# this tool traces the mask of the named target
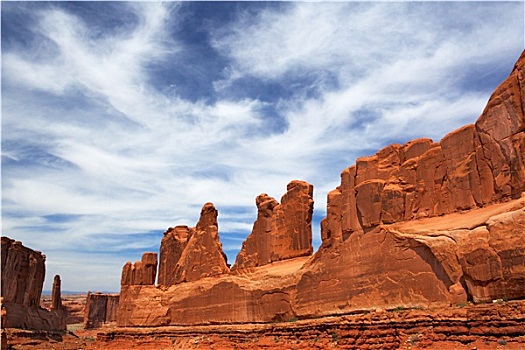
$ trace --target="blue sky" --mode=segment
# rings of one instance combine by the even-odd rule
[[[45,289],[50,289],[53,274],[61,274],[63,290],[118,290],[123,263],[140,259],[142,252],[158,251],[163,230],[176,225],[196,225],[202,204],[211,200],[219,210],[219,236],[231,264],[256,218],[255,196],[264,192],[279,200],[290,180],[301,179],[314,184],[314,246],[320,245],[319,221],[325,214],[327,192],[338,186],[340,173],[360,156],[372,154],[389,143],[403,143],[417,137],[441,138],[448,132],[477,119],[494,88],[506,78],[524,47],[524,2],[347,2],[325,3],[297,2],[2,2],[2,233],[48,255]]]

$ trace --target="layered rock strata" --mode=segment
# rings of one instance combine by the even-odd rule
[[[50,310],[40,307],[40,301],[45,275],[45,257],[42,253],[23,246],[22,243],[6,237],[1,237],[1,265],[2,277],[1,281],[2,287],[1,291],[2,301],[2,325],[7,328],[17,328],[41,330],[65,330],[67,313],[60,303],[60,278],[56,275],[53,286],[53,302]]]
[[[162,288],[151,286],[128,286],[122,289],[118,323],[122,326],[155,326],[261,322],[262,323],[348,314],[356,311],[400,306],[407,307],[420,307],[462,305],[469,301],[480,302],[523,298],[525,241],[520,233],[525,232],[525,198],[454,215],[448,220],[439,217],[383,226],[367,233],[355,233],[343,243],[320,250],[315,256],[290,259],[251,269],[240,274],[225,274]]]
[[[313,257],[297,257],[280,261],[271,256],[283,256],[280,243],[273,246],[267,232],[281,232],[276,227],[289,227],[282,222],[292,222],[302,228],[310,206],[307,193],[312,193],[307,186],[296,186],[304,199],[295,202],[297,216],[287,219],[275,210],[280,204],[266,195],[259,196],[257,202],[259,212],[251,238],[247,239],[237,260],[234,274],[197,275],[196,280],[175,278],[176,282],[193,281],[161,287],[150,285],[123,285],[118,324],[124,326],[194,325],[212,323],[257,323],[348,314],[373,308],[441,306],[525,298],[525,196],[525,131],[524,52],[507,80],[498,87],[478,120],[449,134],[436,144],[431,139],[418,139],[403,145],[390,145],[373,156],[360,158],[341,174],[341,185],[328,195],[327,217],[322,221],[322,246]],[[202,254],[184,254],[189,249],[185,245],[176,264],[183,260],[185,266],[202,263]],[[184,246],[185,229],[179,228],[171,243],[174,248]],[[178,271],[176,267],[160,269],[167,274]]]
[[[525,188],[525,126],[524,107],[525,59],[523,54],[508,79],[500,85],[491,97],[484,111],[474,125],[468,125],[448,134],[437,144],[428,139],[418,139],[403,145],[392,145],[380,150],[375,156],[359,158],[355,164],[342,172],[340,186],[328,194],[327,216],[321,224],[323,245],[298,286],[298,298],[305,305],[317,305],[318,309],[345,309],[366,306],[361,300],[366,294],[369,303],[374,294],[377,301],[395,299],[405,302],[426,301],[489,301],[496,298],[520,298],[525,291],[525,272],[522,268],[525,257],[525,243],[523,217],[524,201],[519,199]],[[485,221],[456,214],[477,208],[487,208],[512,199],[516,201],[508,210],[512,211]],[[406,230],[403,223],[426,217],[444,217],[434,221],[436,225],[420,230],[413,228]],[[464,224],[443,229],[441,222],[464,219]],[[324,288],[326,269],[331,270],[332,286],[328,289]],[[312,299],[311,290],[319,291],[319,295]],[[340,303],[343,293],[347,293],[345,304]]]
[[[429,310],[398,307],[389,309],[369,310],[345,316],[320,318],[305,320],[290,320],[268,324],[248,324],[236,325],[228,324],[185,327],[131,328],[116,328],[103,330],[97,334],[98,347],[126,348],[138,341],[145,347],[184,349],[196,347],[222,349],[326,349],[330,348],[345,349],[455,349],[522,349],[525,339],[525,301],[501,302],[489,305],[465,305]]]
[[[90,293],[89,291],[86,300],[84,318],[84,328],[87,329],[99,328],[105,324],[116,322],[117,320],[119,301],[119,294]]]
[[[297,272],[308,258],[304,257],[274,263],[257,268],[253,271],[243,274],[224,274],[199,279],[190,283],[182,283],[170,286],[122,286],[120,296],[120,303],[117,324],[121,326],[153,326],[231,323],[266,322],[289,320],[295,316],[292,306],[294,287],[297,282]]]
[[[312,244],[312,232],[311,225],[313,210],[313,186],[303,181],[296,180],[288,184],[286,193],[281,199],[281,204],[266,194],[259,195],[256,199],[258,214],[251,233],[244,242],[232,270],[255,267],[292,258],[311,255],[313,251]]]

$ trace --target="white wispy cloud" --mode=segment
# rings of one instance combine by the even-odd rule
[[[357,156],[373,152],[391,142],[403,142],[415,137],[439,138],[456,127],[476,120],[494,86],[471,87],[468,80],[493,68],[504,78],[523,47],[523,3],[439,3],[273,3],[254,11],[242,11],[243,3],[236,19],[221,26],[207,26],[210,50],[225,62],[222,78],[209,82],[216,96],[198,96],[192,100],[182,97],[173,89],[156,84],[152,67],[185,69],[189,64],[182,53],[190,50],[176,28],[188,13],[180,10],[184,3],[125,3],[117,5],[134,20],[124,26],[100,27],[58,4],[40,6],[36,12],[24,9],[37,20],[28,29],[39,38],[29,45],[7,46],[2,53],[2,172],[3,232],[48,255],[48,289],[54,273],[61,273],[64,289],[118,290],[121,267],[125,261],[139,259],[141,251],[158,249],[162,230],[178,224],[195,225],[203,203],[213,201],[218,209],[221,239],[232,260],[256,217],[255,197],[264,191],[279,200],[291,179],[303,179],[314,184],[316,216],[323,216],[327,192],[338,184],[340,171],[352,164]],[[243,79],[266,88],[272,83],[288,93],[270,100],[254,96],[234,97]],[[268,107],[273,109],[281,130],[269,127]],[[10,2],[2,5],[3,16],[10,15]],[[315,225],[314,243],[319,244],[318,229]],[[173,79],[170,86],[183,83]],[[110,265],[111,273],[103,272]]]
[[[323,79],[316,81],[318,94],[315,98],[298,95],[289,100],[281,101],[280,110],[288,125],[287,131],[264,140],[255,141],[258,146],[264,143],[272,155],[286,144],[283,157],[298,155],[297,159],[316,159],[332,152],[349,150],[351,159],[362,149],[377,148],[395,140],[406,141],[413,137],[428,136],[438,139],[456,127],[472,121],[479,115],[488,96],[487,91],[469,92],[460,85],[460,79],[469,79],[471,65],[497,64],[500,59],[511,52],[517,56],[523,40],[523,19],[507,7],[498,7],[491,4],[465,8],[466,4],[384,3],[333,3],[329,4],[293,3],[285,10],[265,11],[255,18],[247,17],[226,30],[218,31],[214,43],[216,48],[233,58],[232,65],[227,71],[221,89],[246,76],[269,80],[286,80],[291,75],[300,75],[311,71],[325,73],[335,76],[336,83],[326,85]],[[347,128],[354,122],[359,122],[359,112],[373,112],[375,119],[368,119],[363,127]],[[304,173],[319,178],[319,167],[309,163]],[[497,23],[491,19],[495,12],[502,21]],[[308,173],[308,169],[315,169],[318,175]],[[506,4],[518,8],[520,4]],[[288,168],[295,168],[292,160]]]

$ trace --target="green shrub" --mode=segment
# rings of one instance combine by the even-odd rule
[[[336,342],[338,341],[338,337],[337,333],[333,332],[331,335],[332,339],[332,342]]]

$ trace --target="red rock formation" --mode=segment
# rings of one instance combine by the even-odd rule
[[[208,323],[255,322],[267,322],[288,320],[294,317],[294,313],[292,309],[293,292],[297,279],[297,272],[307,258],[295,258],[257,268],[257,270],[246,274],[223,274],[209,278],[204,278],[188,283],[182,283],[167,287],[141,286],[123,286],[121,293],[118,320],[118,326],[143,326],[188,325]]]
[[[45,275],[45,257],[42,253],[23,246],[21,242],[15,241],[3,236],[1,240],[2,306],[6,316],[1,319],[6,328],[18,328],[42,330],[66,330],[66,311],[60,307],[60,288],[56,284],[57,279],[55,276],[54,293],[54,305],[58,307],[47,310],[40,307],[40,301]]]
[[[312,239],[311,224],[313,209],[313,186],[303,181],[296,180],[289,183],[287,187],[287,193],[281,198],[281,205],[274,199],[266,194],[259,195],[256,199],[256,203],[258,210],[258,216],[253,226],[252,232],[243,243],[242,248],[237,257],[233,270],[260,266],[277,261],[303,256],[310,256],[313,250],[311,243]]]
[[[155,282],[157,267],[157,253],[144,253],[141,260],[134,263],[128,262],[124,265],[122,275],[121,281],[121,285],[153,285]]]
[[[88,292],[85,309],[84,318],[84,328],[89,329],[98,328],[105,324],[117,321],[118,308],[119,304],[119,294],[112,294],[94,293]]]
[[[1,309],[0,320],[1,324],[0,331],[0,337],[1,341],[0,345],[0,349],[6,349],[8,348],[8,344],[6,330],[6,324],[7,312],[5,308],[3,306],[3,297],[0,297],[0,311]],[[3,255],[3,249],[2,251],[2,257]]]
[[[304,318],[348,314],[364,309],[386,309],[398,306],[434,306],[486,302],[496,299],[521,299],[525,297],[525,195],[525,139],[524,52],[510,76],[493,94],[483,113],[474,125],[468,125],[448,134],[438,143],[423,139],[386,147],[370,157],[358,158],[355,164],[342,172],[340,186],[328,194],[327,216],[322,222],[322,247],[311,258],[294,258],[277,262],[290,251],[305,249],[305,224],[311,217],[311,190],[307,184],[294,184],[281,205],[266,195],[259,196],[256,201],[259,211],[253,230],[237,259],[235,269],[242,270],[234,274],[221,273],[210,279],[198,271],[193,279],[185,278],[196,264],[206,263],[200,250],[192,247],[211,246],[191,243],[196,234],[191,231],[175,267],[165,267],[166,275],[175,271],[175,281],[194,281],[158,288],[153,286],[123,285],[118,324],[124,326],[192,325],[210,323],[228,323],[269,322],[293,317]],[[195,232],[204,231],[201,227],[212,227],[212,237],[216,237],[216,212],[198,225]],[[294,244],[283,232],[300,233]],[[181,247],[185,244],[182,232],[178,242],[171,245]],[[291,209],[285,210],[285,201],[289,201]],[[272,243],[277,235],[279,244]]]
[[[525,189],[525,91],[524,87],[525,79],[525,55],[522,54],[510,76],[500,85],[492,95],[483,113],[475,125],[481,148],[476,156],[482,160],[484,174],[493,182],[493,192],[490,200],[501,200],[509,197],[518,198]]]
[[[101,330],[97,335],[97,347],[105,349],[124,349],[131,348],[139,342],[144,349],[188,349],[196,347],[208,349],[234,349],[245,350],[290,349],[294,348],[307,350],[320,349],[381,349],[385,350],[412,349],[468,350],[477,349],[522,349],[525,342],[525,301],[515,301],[475,305],[461,305],[461,307],[423,309],[398,307],[388,309],[366,310],[349,315],[303,320],[290,320],[261,324],[216,324],[186,327],[168,327],[116,328]]]
[[[524,297],[525,270],[520,267],[525,261],[525,240],[521,233],[525,231],[525,198],[463,213],[451,214],[446,217],[438,217],[379,226],[367,232],[355,232],[344,242],[323,247],[309,263],[303,268],[305,272],[298,282],[295,313],[300,317],[309,317],[327,314],[344,314],[356,309],[402,305],[421,306],[459,304],[469,301],[480,302],[490,302],[495,299],[515,299]]]
[[[45,275],[45,256],[40,252],[32,250],[23,246],[21,242],[14,241],[6,237],[2,237],[2,294],[5,303],[11,302],[28,307],[35,307],[39,306]]]
[[[119,326],[154,326],[287,321],[296,318],[308,318],[351,313],[357,310],[380,308],[444,306],[464,304],[468,301],[487,302],[496,299],[518,299],[524,296],[525,241],[521,234],[525,229],[525,198],[462,213],[382,226],[366,233],[360,232],[352,234],[346,241],[323,248],[313,257],[295,258],[255,268],[241,274],[225,274],[165,288],[150,286],[123,286],[118,321]]]
[[[523,215],[524,200],[518,200],[507,209],[510,213],[500,215],[512,217],[496,225],[491,222],[497,218],[467,221],[464,215],[460,225],[449,224],[450,229],[443,229],[437,220],[435,226],[418,231],[410,220],[442,216],[441,222],[453,220],[455,213],[473,209],[495,207],[495,203],[519,198],[525,187],[523,98],[525,56],[523,54],[510,76],[495,92],[475,125],[468,125],[448,134],[437,145],[426,139],[412,141],[402,146],[392,145],[380,150],[375,156],[359,158],[356,164],[341,173],[341,186],[329,193],[327,216],[322,223],[323,246],[309,266],[298,286],[298,314],[314,314],[330,309],[337,313],[371,304],[447,302],[488,301],[498,298],[518,298],[524,293],[525,277],[525,270],[515,267],[522,265],[525,258]],[[326,271],[330,271],[330,288],[326,286]],[[341,298],[346,295],[344,304]]]
[[[379,151],[375,156],[358,158],[356,164],[341,173],[341,185],[328,195],[328,214],[323,224],[322,241],[328,244],[327,239],[332,237],[336,240],[349,237],[351,233],[371,229],[379,225],[425,217],[432,217],[485,206],[498,201],[518,198],[525,189],[525,140],[524,93],[521,87],[525,82],[525,61],[522,56],[507,80],[501,84],[491,97],[483,113],[474,125],[468,125],[448,134],[437,145],[428,139],[419,139],[403,145],[391,145]]]
[[[215,276],[229,272],[226,255],[222,252],[222,246],[219,240],[217,218],[218,213],[212,203],[206,203],[201,210],[200,218],[195,228],[190,229],[188,241],[175,267],[175,283],[194,281],[206,277]]]
[[[221,243],[219,242],[217,218],[218,213],[212,203],[206,203],[201,210],[200,218],[195,228],[189,228],[186,226],[178,226],[174,229],[170,229],[166,232],[161,244],[161,255],[159,273],[159,285],[168,286],[184,282],[195,281],[202,278],[228,273],[229,269],[226,256],[223,252]]]
[[[177,283],[175,270],[178,262],[184,250],[187,245],[190,234],[190,229],[186,226],[177,226],[174,228],[169,228],[164,234],[164,236],[161,242],[160,251],[159,271],[158,282],[159,285],[169,286]]]
[[[55,310],[59,310],[63,309],[62,301],[61,296],[61,280],[59,275],[55,275],[52,290],[52,294],[51,309]]]

